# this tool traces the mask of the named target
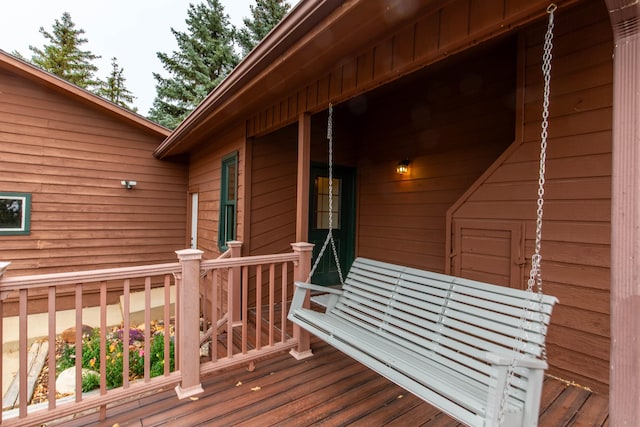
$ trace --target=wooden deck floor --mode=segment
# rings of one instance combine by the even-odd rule
[[[137,400],[108,409],[106,421],[98,421],[95,414],[56,425],[63,427],[86,426],[293,426],[342,426],[346,425],[379,426],[456,426],[460,424],[373,372],[320,341],[313,341],[314,357],[299,362],[286,353],[257,363],[255,371],[250,372],[245,368],[230,369],[204,379],[203,384],[205,392],[196,399],[178,400],[173,389],[163,390]],[[608,426],[608,398],[549,378],[545,381],[539,426]]]

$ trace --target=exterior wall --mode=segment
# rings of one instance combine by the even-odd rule
[[[198,249],[205,251],[204,258],[214,258],[221,254],[218,248],[218,232],[222,157],[237,151],[239,155],[238,164],[238,188],[236,240],[244,241],[245,188],[246,166],[247,162],[245,151],[245,134],[242,126],[237,126],[217,137],[215,143],[201,145],[197,151],[192,152],[190,159],[189,178],[189,193],[198,192],[199,198]],[[247,254],[245,246],[242,253]]]
[[[445,272],[446,256],[446,212],[453,204],[514,139],[516,68],[516,45],[511,40],[475,53],[474,57],[454,58],[433,71],[416,73],[390,89],[378,100],[373,94],[367,102],[368,110],[359,141],[358,182],[359,188],[357,254],[439,272]],[[402,176],[395,174],[396,164],[406,158],[410,160],[410,174]]]
[[[291,250],[290,244],[296,241],[296,204],[297,150],[297,126],[289,126],[278,131],[262,137],[253,139],[251,143],[252,160],[251,189],[250,240],[248,250],[249,255],[261,255],[265,254],[287,252]]]
[[[542,271],[544,292],[557,296],[561,303],[555,307],[547,342],[552,374],[606,392],[609,379],[609,324],[611,185],[612,69],[612,37],[606,9],[601,1],[587,1],[583,6],[557,13],[551,84],[552,91],[542,250]],[[546,25],[542,23],[523,32],[524,84],[523,98],[524,114],[521,138],[476,186],[453,213],[453,221],[520,222],[525,224],[525,255],[529,262],[535,237],[535,201],[537,184],[542,84],[541,68],[542,42]],[[526,263],[525,273],[528,277],[530,262]]]
[[[6,275],[18,275],[90,269],[176,261],[174,250],[184,248],[186,203],[186,169],[185,165],[155,159],[151,153],[164,137],[153,132],[131,125],[85,101],[80,101],[6,71],[0,71],[0,190],[5,191],[32,193],[31,234],[22,236],[0,236],[0,259],[13,262]],[[136,188],[128,191],[120,183],[124,178],[138,181]]]

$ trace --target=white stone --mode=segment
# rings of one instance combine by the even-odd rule
[[[71,367],[61,372],[56,380],[56,391],[61,394],[75,394],[76,374],[75,367]],[[83,369],[82,372],[83,377],[90,375],[94,375],[99,376],[98,372],[87,369]]]

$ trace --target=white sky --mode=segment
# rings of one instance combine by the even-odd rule
[[[28,59],[32,56],[29,45],[41,48],[47,41],[39,32],[40,27],[51,33],[55,19],[60,20],[63,12],[69,12],[76,28],[85,30],[84,37],[89,41],[80,47],[102,57],[93,63],[99,67],[97,76],[105,80],[111,70],[111,58],[115,56],[120,67],[124,68],[125,85],[136,97],[134,104],[141,115],[146,115],[155,97],[155,81],[151,72],[167,75],[155,52],[171,53],[178,47],[169,28],[186,31],[185,21],[190,3],[197,4],[203,0],[110,0],[106,1],[92,0],[3,0],[0,9],[0,49],[8,53],[19,52]],[[255,0],[220,0],[232,24],[238,28],[242,26],[244,18],[250,15],[249,4],[255,4]],[[289,0],[289,4],[294,6],[299,0]]]

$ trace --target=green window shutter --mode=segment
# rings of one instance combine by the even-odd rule
[[[236,207],[237,203],[238,159],[238,153],[236,152],[226,156],[222,159],[221,176],[221,188],[218,232],[218,246],[221,252],[227,250],[227,242],[236,239],[237,210]]]

